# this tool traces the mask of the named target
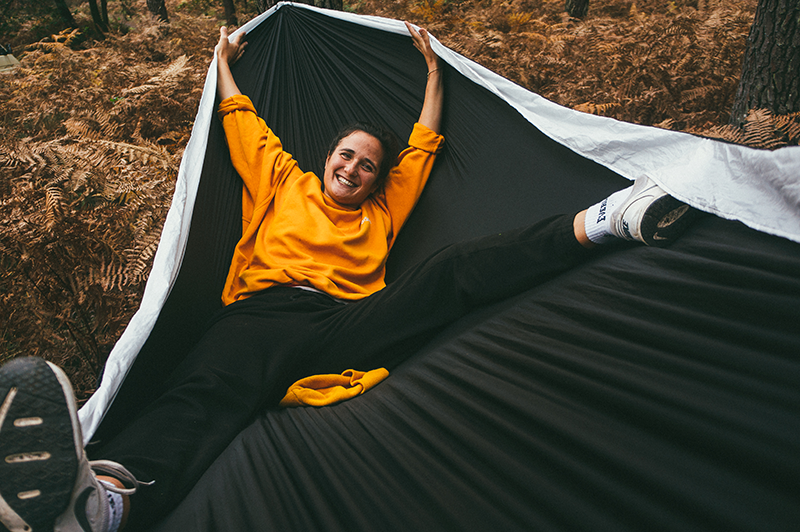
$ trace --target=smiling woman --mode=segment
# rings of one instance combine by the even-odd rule
[[[378,184],[378,170],[384,156],[384,151],[378,139],[363,131],[356,131],[341,140],[336,148],[327,156],[323,178],[324,188],[324,194],[342,206],[354,209],[358,208],[375,189]]]
[[[391,169],[394,165],[398,149],[397,140],[393,133],[381,127],[365,123],[357,123],[346,127],[339,132],[331,143],[325,165],[323,181],[324,194],[343,206],[357,207],[373,192],[382,190]],[[335,186],[337,183],[346,188],[342,190]]]
[[[652,240],[653,232],[674,238],[685,227],[687,208],[646,178],[579,213],[528,219],[528,226],[446,246],[408,269],[388,286],[385,281],[387,258],[424,189],[444,140],[439,131],[443,100],[442,72],[426,31],[405,27],[425,60],[428,74],[422,110],[408,137],[408,147],[396,157],[377,130],[362,125],[340,133],[328,151],[323,179],[303,169],[257,112],[250,98],[239,92],[228,65],[244,53],[243,31],[230,40],[224,27],[216,51],[220,116],[230,158],[224,171],[237,173],[236,202],[241,204],[241,222],[221,296],[224,307],[219,309],[137,416],[118,416],[119,432],[84,449],[74,400],[63,372],[39,359],[26,359],[0,367],[0,396],[15,419],[47,419],[30,432],[8,428],[0,434],[0,456],[13,457],[14,471],[0,462],[0,521],[12,530],[86,530],[112,532],[126,525],[135,530],[147,530],[187,495],[212,463],[265,406],[276,404],[290,384],[309,375],[338,374],[347,369],[395,368],[438,331],[472,311],[540,285],[587,261],[595,244],[619,237],[663,246],[665,239]],[[29,399],[42,388],[51,396],[47,402]],[[361,103],[352,90],[344,96]],[[482,156],[496,160],[495,154],[484,151]],[[308,135],[317,124],[302,130]],[[39,460],[46,454],[57,460]]]
[[[226,305],[246,299],[276,285],[300,286],[320,291],[339,299],[352,301],[361,299],[385,287],[385,263],[391,247],[422,193],[444,139],[438,132],[444,95],[438,56],[432,51],[427,31],[406,27],[425,59],[429,73],[422,109],[408,141],[408,147],[398,156],[394,135],[377,126],[361,123],[343,129],[330,144],[321,181],[315,173],[302,171],[292,155],[285,151],[279,138],[257,114],[251,100],[240,93],[229,66],[243,55],[246,46],[241,33],[229,40],[225,27],[220,29],[220,41],[216,49],[219,95],[222,100],[219,109],[232,161],[244,185],[242,236],[237,245],[222,297]]]

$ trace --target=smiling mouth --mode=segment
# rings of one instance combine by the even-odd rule
[[[341,184],[347,187],[351,188],[355,188],[357,185],[353,182],[341,176],[336,176],[337,181]]]

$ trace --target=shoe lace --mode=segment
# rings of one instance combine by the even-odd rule
[[[133,495],[141,485],[152,485],[155,481],[145,482],[139,480],[129,471],[123,466],[115,462],[107,460],[95,460],[88,463],[95,474],[99,474],[112,477],[118,480],[127,487],[121,488],[106,484],[104,486],[107,490],[124,495]]]

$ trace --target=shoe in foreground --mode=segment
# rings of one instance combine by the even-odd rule
[[[40,358],[16,358],[0,368],[0,472],[0,522],[11,532],[69,531],[94,532],[108,530],[110,520],[106,489],[96,478],[84,452],[82,438],[73,391],[67,377],[60,368]],[[118,468],[129,475],[122,467],[112,463],[106,470]],[[121,490],[128,493],[135,490]]]
[[[694,221],[701,212],[671,196],[646,176],[636,180],[628,197],[611,215],[612,231],[620,238],[639,241],[651,246],[661,247],[667,245],[679,237]]]

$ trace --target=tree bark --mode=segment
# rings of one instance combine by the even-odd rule
[[[796,0],[759,0],[754,21],[749,34],[743,61],[742,75],[735,97],[730,119],[731,125],[742,126],[749,110],[759,108],[768,110],[774,114],[781,115],[800,111],[800,3]]]
[[[165,0],[147,0],[147,7],[149,12],[155,16],[161,21],[165,23],[169,23],[168,15],[165,3]]]
[[[569,16],[575,18],[582,18],[586,16],[588,12],[589,0],[566,0],[565,5],[565,9]]]
[[[71,12],[69,8],[66,3],[66,0],[54,0],[57,9],[60,17],[63,23],[68,27],[77,28],[77,25]]]
[[[234,4],[232,0],[222,0],[224,8],[225,16],[227,25],[232,26],[238,26],[238,22]]]
[[[103,19],[97,4],[96,0],[89,0],[89,4],[91,16],[96,29],[99,34],[102,35],[109,29],[103,20]]]

